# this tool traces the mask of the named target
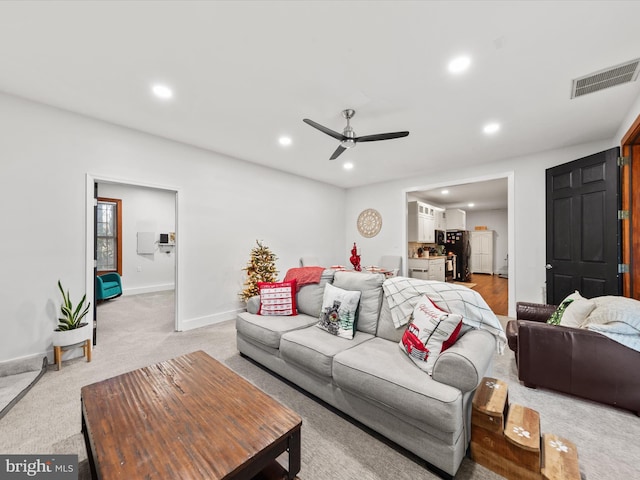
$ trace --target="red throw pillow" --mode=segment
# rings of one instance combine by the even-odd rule
[[[438,355],[454,344],[459,334],[462,324],[462,315],[446,313],[439,308],[425,295],[418,302],[413,313],[413,320],[408,326],[399,344],[400,348],[407,353],[416,365],[431,375]]]
[[[297,315],[296,302],[296,280],[271,283],[267,282],[258,282],[260,301],[259,315],[273,315],[288,316]]]

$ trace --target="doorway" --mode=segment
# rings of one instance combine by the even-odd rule
[[[515,316],[515,299],[513,295],[515,291],[515,258],[513,205],[514,197],[514,175],[513,172],[460,180],[455,182],[445,182],[417,187],[405,191],[405,214],[409,201],[423,201],[437,207],[459,209],[471,212],[469,217],[474,224],[467,222],[466,229],[472,231],[483,218],[480,212],[494,212],[486,215],[489,230],[495,222],[495,218],[503,216],[505,220],[499,220],[503,245],[495,255],[495,268],[494,274],[501,276],[500,280],[506,282],[506,302],[508,306],[508,316]],[[409,254],[407,250],[405,260],[407,266]],[[408,227],[408,220],[405,216],[405,227]],[[443,194],[443,190],[449,190],[448,194]],[[468,203],[474,203],[474,207],[469,207]],[[503,210],[507,213],[495,213]]]
[[[123,202],[123,211],[136,212],[123,226],[123,236],[125,240],[123,248],[124,263],[123,275],[134,281],[129,282],[130,292],[141,293],[174,289],[174,309],[173,330],[181,330],[179,311],[180,300],[178,259],[180,251],[179,231],[179,189],[171,187],[97,176],[87,175],[86,180],[87,198],[86,221],[86,289],[90,301],[96,306],[94,288],[95,282],[94,261],[95,201],[94,196],[124,192],[130,201]],[[138,232],[153,233],[157,253],[138,256],[136,249]],[[95,335],[99,332],[99,316],[94,308],[94,344],[98,344]],[[160,233],[171,235],[174,240],[170,246],[161,243]],[[148,282],[155,274],[160,280],[156,282]],[[146,288],[143,274],[146,275],[148,285]]]

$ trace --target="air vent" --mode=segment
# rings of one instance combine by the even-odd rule
[[[637,80],[639,71],[640,59],[636,59],[626,63],[602,70],[577,79],[573,80],[572,85],[571,98],[575,98],[581,96],[611,87]]]

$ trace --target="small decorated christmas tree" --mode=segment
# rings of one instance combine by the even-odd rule
[[[251,297],[259,294],[258,282],[276,282],[278,272],[275,267],[276,255],[267,247],[263,245],[260,241],[256,240],[257,246],[252,249],[251,253],[251,257],[247,265],[243,270],[247,272],[247,278],[244,284],[244,290],[239,294],[242,299],[246,301]]]

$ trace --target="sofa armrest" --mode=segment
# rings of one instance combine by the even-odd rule
[[[636,412],[640,407],[640,371],[637,367],[640,363],[640,353],[633,350],[599,333],[590,330],[544,324],[528,321],[518,321],[518,377],[527,386],[533,387],[538,386],[569,393],[607,403],[611,403],[613,398],[617,396],[623,397],[632,391],[636,400]],[[621,398],[616,398],[617,402],[621,403]]]
[[[546,322],[555,311],[558,306],[547,304],[534,303],[528,302],[517,302],[516,307],[516,318],[519,320],[525,320],[541,322]]]
[[[260,304],[260,297],[261,296],[257,295],[249,298],[246,303],[247,312],[253,314],[257,314],[259,310]]]
[[[496,341],[494,336],[487,331],[474,329],[469,331],[455,342],[452,346],[439,356],[433,369],[432,378],[437,381],[457,388],[464,393],[475,390],[490,367],[493,356],[496,350]]]

